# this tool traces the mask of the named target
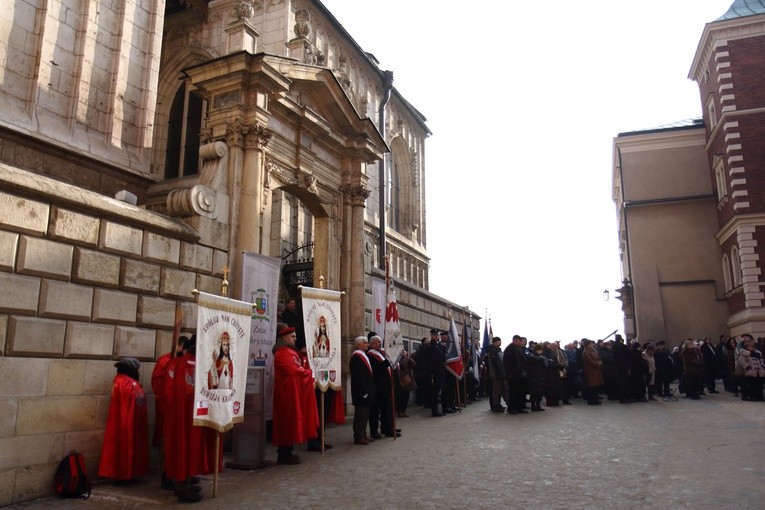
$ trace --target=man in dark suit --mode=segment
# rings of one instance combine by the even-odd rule
[[[525,390],[528,373],[526,356],[522,344],[522,337],[518,335],[513,335],[512,342],[504,351],[503,356],[503,362],[509,389],[509,399],[507,411],[510,414],[525,414],[528,412],[524,409],[525,399]]]
[[[354,406],[354,416],[353,425],[354,443],[358,445],[367,445],[374,440],[367,436],[367,426],[369,421],[370,407],[375,398],[375,390],[372,367],[366,353],[368,349],[368,339],[364,336],[360,336],[355,339],[355,350],[351,355],[349,362],[349,367],[351,379],[351,388],[352,402]]]
[[[370,335],[367,355],[371,364],[376,393],[375,400],[370,409],[370,434],[372,438],[377,439],[381,438],[380,433],[393,438],[394,432],[398,438],[401,434],[399,430],[393,431],[392,382],[392,371],[390,364],[381,351],[381,339],[377,334]]]

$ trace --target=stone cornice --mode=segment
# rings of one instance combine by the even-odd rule
[[[754,214],[740,215],[736,215],[728,220],[725,225],[719,229],[715,236],[719,244],[721,245],[732,235],[736,233],[739,227],[760,227],[765,226],[765,213],[752,213]]]
[[[765,35],[765,15],[758,15],[717,22],[707,23],[704,29],[697,48],[692,65],[689,71],[688,78],[699,83],[703,77],[715,48],[720,45],[725,45],[728,41],[738,39]]]
[[[68,207],[81,211],[88,211],[99,217],[106,218],[159,233],[163,233],[192,242],[198,241],[200,236],[194,229],[179,220],[174,220],[160,214],[90,191],[43,176],[31,173],[0,162],[0,189],[6,192],[19,194],[30,198]]]

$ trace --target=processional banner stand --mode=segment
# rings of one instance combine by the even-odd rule
[[[342,390],[341,371],[341,318],[340,301],[344,292],[324,289],[324,277],[320,274],[319,281],[319,288],[299,286],[302,303],[304,329],[305,333],[307,359],[313,374],[315,387],[320,390],[320,433],[321,453],[325,452],[325,392],[330,388],[337,391]]]
[[[215,430],[215,451],[213,497],[217,497],[221,434],[233,428],[234,424],[243,421],[247,370],[250,340],[250,324],[253,304],[228,298],[228,267],[224,267],[220,296],[193,290],[197,305],[197,349],[195,369],[195,390],[193,412],[193,426],[205,426]]]

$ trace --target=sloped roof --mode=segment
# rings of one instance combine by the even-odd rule
[[[650,128],[642,129],[626,132],[618,133],[618,137],[648,134],[686,129],[694,129],[704,127],[704,123],[702,118],[690,118],[677,121],[672,123]]]
[[[735,0],[727,12],[714,21],[719,21],[728,20],[761,14],[765,14],[765,0]]]

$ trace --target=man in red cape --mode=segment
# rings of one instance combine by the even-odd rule
[[[179,501],[186,502],[200,501],[201,497],[199,486],[192,483],[197,475],[213,473],[214,469],[216,431],[207,427],[193,426],[196,335],[193,335],[186,344],[184,354],[168,363],[167,378],[167,405],[164,429],[165,455],[164,469],[167,476],[175,481],[175,491]],[[219,470],[222,466],[222,448],[218,458]]]
[[[124,358],[115,364],[117,371],[113,383],[108,415],[98,473],[101,477],[119,480],[131,480],[148,473],[148,418],[145,393],[139,381],[140,362],[134,358]]]
[[[276,342],[272,350],[274,357],[274,371],[275,377],[274,388],[272,444],[277,447],[277,464],[299,464],[299,456],[292,454],[294,444],[302,443],[317,436],[317,430],[320,425],[314,387],[314,380],[310,368],[305,368],[295,347],[296,339],[295,328],[281,325]]]

